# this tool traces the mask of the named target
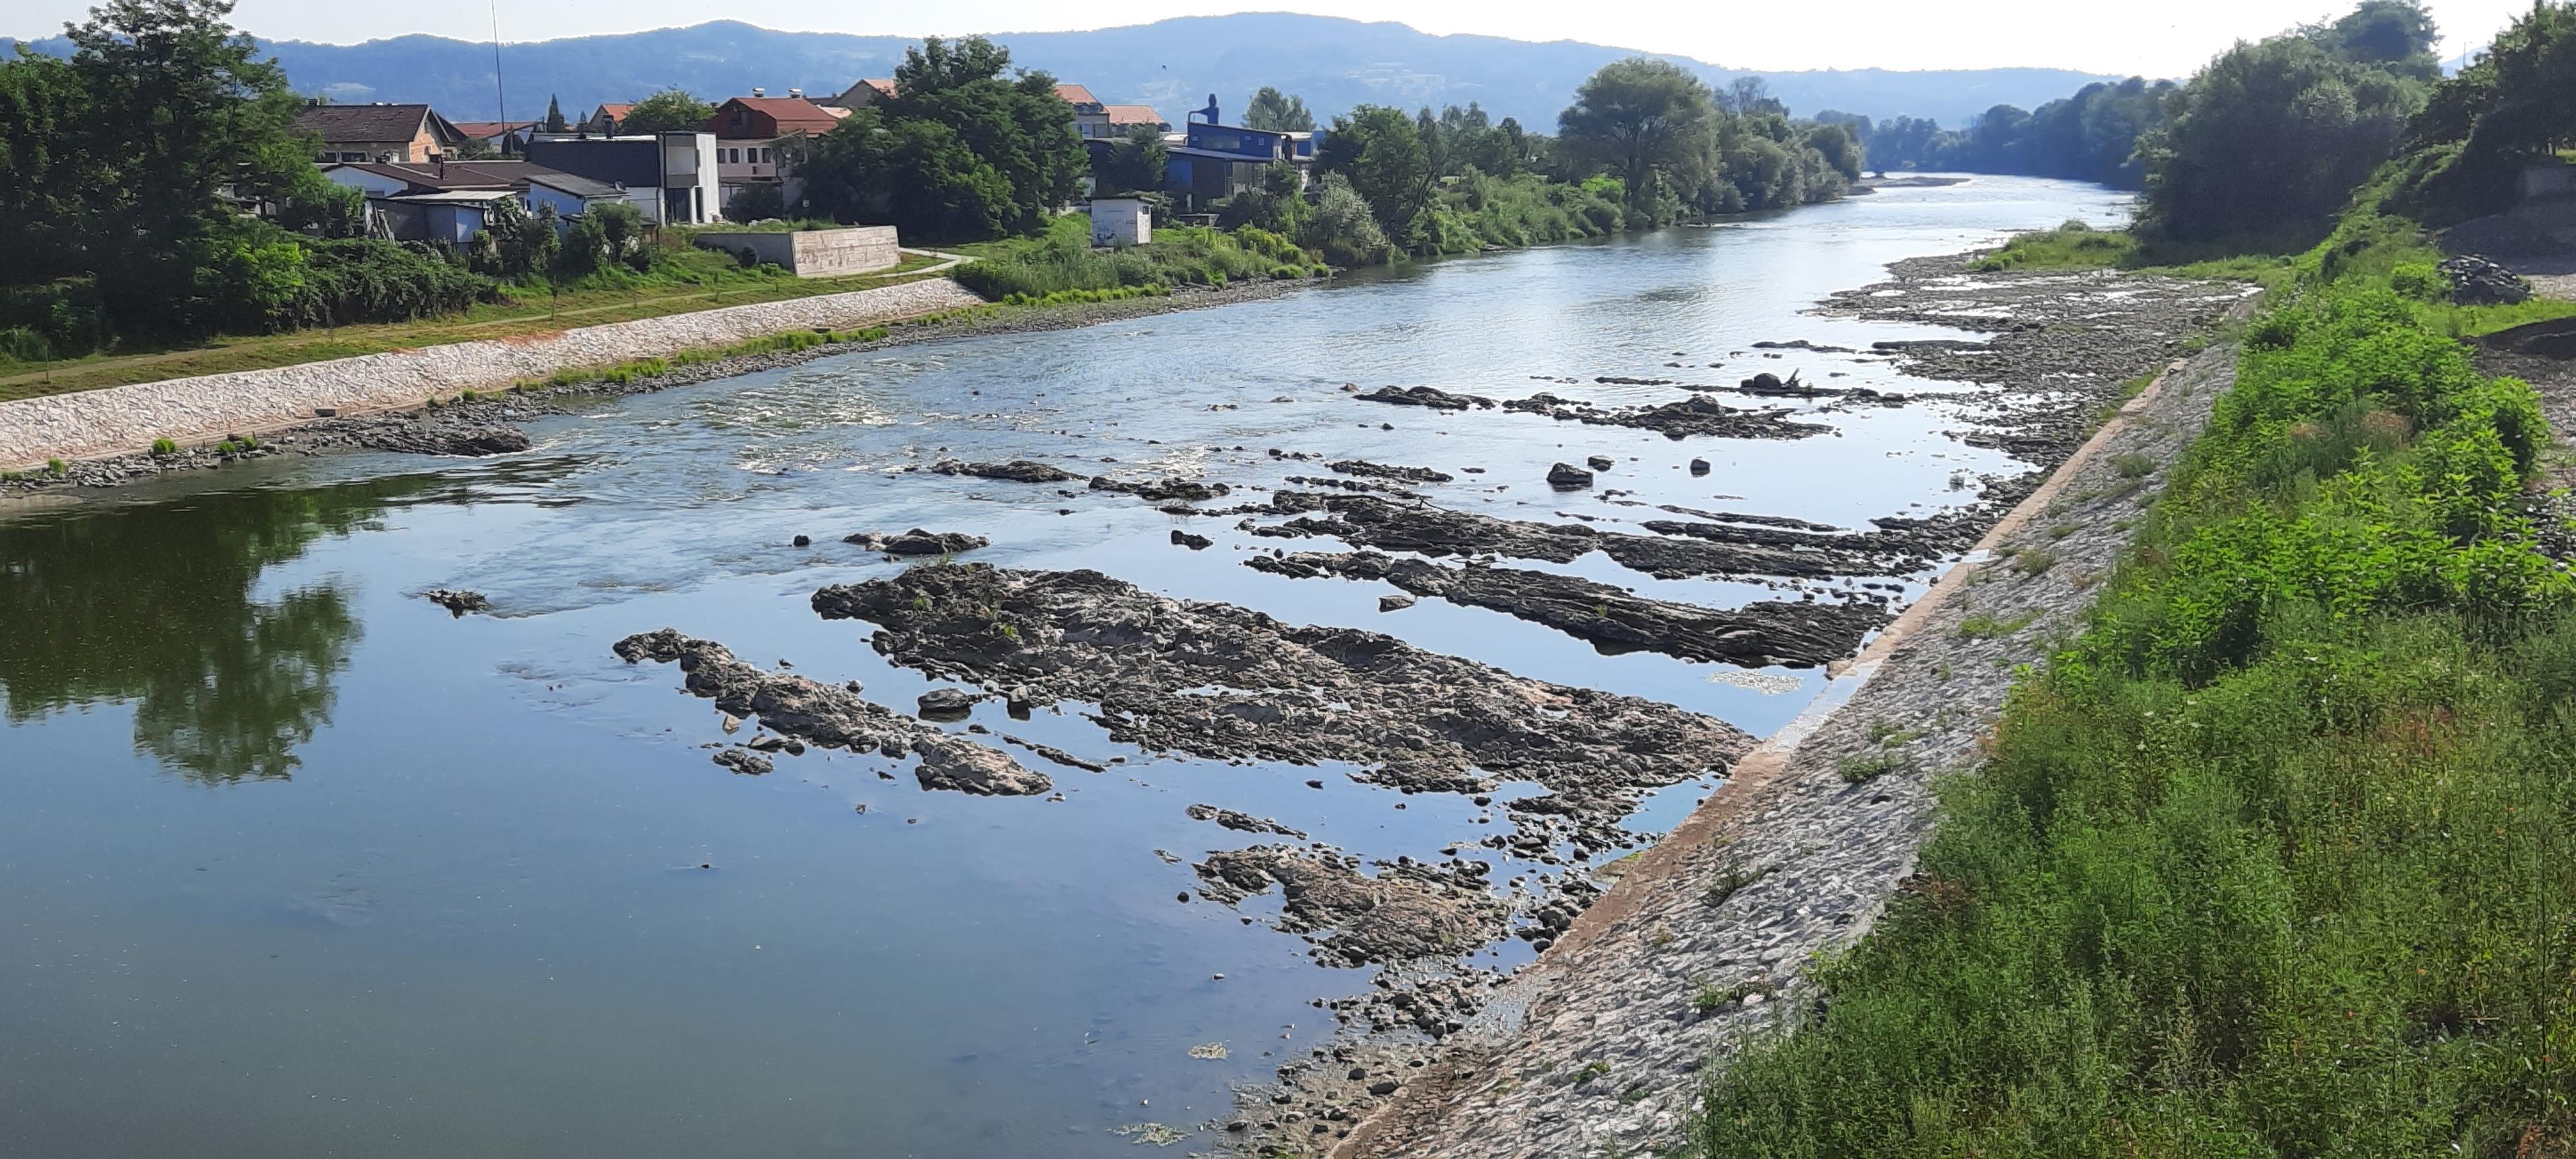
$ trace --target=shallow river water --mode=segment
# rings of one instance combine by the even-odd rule
[[[899,567],[840,538],[916,526],[991,536],[971,558],[1008,566],[1095,568],[1167,594],[1251,605],[1289,621],[1360,625],[1529,676],[1666,699],[1763,734],[1791,717],[1822,678],[1601,651],[1533,623],[1436,601],[1381,615],[1378,584],[1257,574],[1231,518],[1180,519],[1130,496],[909,472],[938,458],[1036,458],[1128,479],[1185,474],[1257,490],[1346,456],[1458,473],[1424,490],[1443,505],[1523,519],[1637,521],[1648,511],[1544,485],[1549,463],[1614,456],[1600,483],[1643,500],[1857,525],[1970,500],[1951,477],[2017,468],[1951,438],[1939,404],[1824,414],[1837,434],[1795,441],[1686,440],[1497,411],[1448,414],[1354,402],[1341,386],[1418,385],[1508,398],[1542,389],[1607,405],[1670,401],[1675,387],[1595,385],[1595,375],[1730,382],[1761,369],[1938,396],[1877,360],[1750,350],[1760,339],[1845,344],[1956,332],[1804,316],[1819,297],[1876,280],[1884,263],[2120,209],[2120,197],[2090,186],[1984,177],[1960,187],[1898,190],[1755,221],[1424,265],[1267,300],[1063,332],[967,338],[846,356],[623,400],[532,425],[533,452],[488,462],[367,455],[285,461],[0,510],[0,1154],[220,1157],[1083,1156],[1132,1153],[1141,1122],[1192,1131],[1334,1026],[1311,1000],[1368,989],[1368,972],[1315,966],[1299,939],[1270,929],[1276,894],[1233,910],[1192,898],[1190,860],[1256,840],[1185,816],[1199,801],[1273,818],[1372,859],[1421,854],[1489,832],[1464,798],[1397,794],[1318,769],[1163,758],[1113,744],[1080,715],[1042,712],[1008,730],[1114,765],[1100,775],[1052,767],[1063,801],[925,792],[883,759],[819,750],[747,778],[708,761],[721,721],[667,666],[618,662],[615,639],[667,625],[905,708],[931,683],[870,651],[866,625],[818,620],[809,593]],[[1740,604],[1763,586],[1638,576],[1594,555],[1559,569],[1696,604]],[[1642,836],[1673,824],[1714,782],[1664,791],[1628,823]],[[455,619],[417,595],[436,586],[483,591],[495,613]],[[1216,539],[1204,552],[1171,544],[1175,527]],[[1514,941],[1484,955],[1505,967],[1530,953]]]

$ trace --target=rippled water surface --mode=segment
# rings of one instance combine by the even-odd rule
[[[665,666],[618,663],[612,641],[666,624],[906,708],[928,683],[875,657],[862,625],[817,620],[809,592],[897,567],[839,539],[917,526],[990,535],[996,565],[1094,568],[1170,594],[1252,605],[1288,620],[1366,626],[1535,677],[1667,699],[1764,733],[1792,716],[1819,679],[1748,681],[1727,667],[1600,651],[1537,625],[1435,601],[1381,616],[1378,585],[1255,574],[1231,518],[1176,519],[1130,497],[908,472],[937,458],[1038,458],[1130,479],[1184,473],[1256,489],[1321,466],[1272,460],[1270,448],[1483,473],[1425,489],[1443,505],[1523,519],[1637,521],[1649,511],[1543,485],[1549,462],[1614,455],[1601,484],[1649,502],[1798,516],[1844,526],[1963,501],[1950,476],[2014,466],[1949,438],[1939,404],[1829,414],[1837,435],[1782,443],[1690,440],[1495,411],[1453,415],[1351,402],[1343,383],[1640,403],[1681,397],[1673,386],[1598,386],[1595,375],[1725,382],[1762,369],[1935,394],[1876,360],[1750,351],[1758,339],[1848,344],[1949,332],[1803,316],[1818,297],[1875,280],[1884,263],[2119,207],[2095,187],[1986,178],[1958,188],[1901,190],[1753,222],[1434,264],[1263,301],[1066,332],[964,339],[843,357],[616,402],[535,425],[536,451],[492,462],[369,456],[297,460],[0,511],[0,1074],[0,1154],[168,1156],[1081,1156],[1131,1153],[1130,1123],[1194,1128],[1332,1026],[1310,1000],[1367,988],[1365,971],[1319,969],[1256,901],[1242,912],[1174,898],[1193,884],[1185,860],[1251,840],[1183,815],[1197,801],[1272,817],[1371,858],[1423,853],[1488,832],[1463,798],[1397,795],[1325,771],[1154,757],[1112,744],[1079,715],[1040,715],[1009,730],[1117,765],[1101,775],[1054,768],[1064,801],[924,792],[884,760],[816,751],[755,779],[710,764],[719,718]],[[1766,593],[1758,584],[1650,580],[1593,556],[1562,569],[1674,599],[1729,605]],[[1672,824],[1710,785],[1663,792],[1629,823],[1642,834]],[[497,614],[454,619],[416,594],[437,586],[486,592]],[[1201,553],[1168,542],[1175,526],[1217,539]]]

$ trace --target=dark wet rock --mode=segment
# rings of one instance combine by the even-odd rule
[[[1008,734],[1001,734],[1001,738],[1006,742],[1026,749],[1057,764],[1096,773],[1104,772],[1109,768],[1106,764],[1082,758],[1060,748]]]
[[[927,719],[952,720],[961,719],[970,714],[974,705],[984,698],[955,688],[935,688],[922,693],[917,699],[918,714]]]
[[[774,765],[770,758],[757,752],[739,748],[728,748],[715,753],[711,758],[714,763],[741,775],[761,775],[773,771]]]
[[[1611,375],[1595,376],[1592,381],[1597,384],[1612,385],[1660,386],[1675,385],[1675,380],[1655,378],[1641,378]]]
[[[1075,480],[1082,476],[1045,463],[1021,459],[1002,463],[978,463],[944,459],[935,463],[929,468],[932,472],[945,475],[962,475],[999,480],[1035,483],[1048,483]]]
[[[801,533],[794,536],[791,541],[791,546],[802,548],[811,546],[812,540],[810,536]]]
[[[1853,348],[1833,345],[1819,344],[1802,339],[1783,342],[1777,341],[1758,341],[1751,344],[1753,349],[1774,350],[1801,350],[1820,353],[1857,353]]]
[[[1191,533],[1178,529],[1172,529],[1169,539],[1172,544],[1186,547],[1192,550],[1204,550],[1212,546],[1213,540],[1206,536]]]
[[[1562,489],[1578,489],[1590,487],[1595,478],[1591,471],[1560,462],[1553,465],[1547,473],[1546,478],[1550,486]]]
[[[1362,873],[1357,858],[1282,846],[1258,846],[1214,853],[1194,868],[1202,883],[1201,896],[1232,906],[1277,884],[1283,897],[1277,928],[1309,937],[1317,958],[1329,964],[1354,966],[1456,955],[1486,943],[1496,935],[1508,915],[1501,903],[1489,894],[1484,862],[1461,862],[1451,869],[1412,863],[1390,866],[1374,877]]]
[[[918,527],[892,535],[873,533],[855,533],[844,538],[844,542],[871,550],[899,556],[951,555],[988,546],[990,541],[985,537],[959,532],[931,532]]]
[[[1366,551],[1354,553],[1297,553],[1282,557],[1254,556],[1244,562],[1256,570],[1299,578],[1329,575],[1389,582],[1411,593],[1499,611],[1585,639],[1608,651],[1656,651],[1688,660],[1729,662],[1744,667],[1814,667],[1854,653],[1868,633],[1885,624],[1892,615],[1878,604],[1760,601],[1730,610],[1646,598],[1617,587],[1563,574],[1471,564],[1458,568]]]
[[[927,789],[950,789],[981,795],[1033,795],[1053,788],[1047,777],[1019,765],[1007,755],[867,701],[853,687],[826,685],[805,677],[773,673],[741,661],[719,643],[687,637],[667,628],[628,637],[615,643],[613,651],[631,664],[648,660],[676,664],[685,675],[684,687],[736,717],[756,717],[770,731],[817,745],[891,757],[919,754],[916,778]]]
[[[450,611],[452,616],[460,618],[469,613],[489,611],[491,606],[489,599],[481,593],[465,590],[433,589],[422,593],[422,597]]]
[[[1427,386],[1400,389],[1392,386],[1385,386],[1374,391],[1356,395],[1357,400],[1402,405],[1418,406],[1444,410],[1489,409],[1496,405],[1493,399],[1480,396],[1455,394]]]
[[[1205,804],[1191,804],[1184,812],[1194,820],[1211,821],[1226,829],[1255,834],[1288,836],[1300,840],[1306,839],[1306,834],[1267,818],[1257,818],[1241,812]]]
[[[1689,472],[1695,476],[1708,475],[1712,469],[1711,465],[1707,459],[1694,457],[1689,464]]]
[[[1950,549],[1954,536],[1947,527],[1919,530],[1891,527],[1882,535],[1775,537],[1750,528],[1710,532],[1706,538],[1599,531],[1584,525],[1505,520],[1474,513],[1396,503],[1374,497],[1283,492],[1273,495],[1273,508],[1284,513],[1322,512],[1252,529],[1254,535],[1272,538],[1331,536],[1356,546],[1437,556],[1488,554],[1566,564],[1596,549],[1632,569],[1666,579],[1713,575],[1819,578],[1831,576],[1907,574],[1929,566]]]
[[[1817,389],[1800,384],[1799,373],[1794,371],[1786,381],[1773,373],[1764,371],[1742,380],[1738,388],[1741,392],[1749,394],[1794,397],[1811,396]]]
[[[1126,493],[1151,501],[1171,501],[1198,502],[1230,493],[1230,487],[1223,483],[1210,484],[1176,477],[1140,482],[1120,481],[1104,475],[1091,477],[1088,484],[1090,490]]]
[[[1037,699],[1091,701],[1111,741],[1208,758],[1356,764],[1367,780],[1400,788],[1489,792],[1494,775],[1534,781],[1573,803],[1567,813],[1541,823],[1581,848],[1606,848],[1621,839],[1615,824],[1643,791],[1721,767],[1747,744],[1744,734],[1721,722],[1648,700],[1527,680],[1478,663],[1426,651],[1384,634],[1339,627],[1290,625],[1241,606],[1166,598],[1096,572],[1005,570],[972,564],[910,569],[901,575],[819,590],[812,604],[827,619],[862,619],[880,626],[871,642],[891,660],[941,679],[1027,688]]]
[[[2470,254],[2451,257],[2439,262],[2437,270],[2447,284],[2449,296],[2455,304],[2516,304],[2529,300],[2535,293],[2532,283],[2501,264],[2481,255]]]
[[[1833,429],[1830,425],[1790,420],[1786,409],[1750,409],[1727,406],[1702,395],[1663,404],[1605,410],[1580,400],[1568,400],[1544,392],[1502,404],[1515,412],[1542,414],[1559,421],[1654,430],[1676,440],[1697,436],[1732,438],[1796,439],[1827,433]]]
[[[382,422],[369,424],[369,429],[358,438],[358,443],[371,449],[441,456],[482,457],[526,451],[533,445],[527,434],[513,427],[494,425],[470,425],[424,420],[416,422]]]
[[[1390,594],[1380,596],[1377,609],[1382,613],[1403,610],[1414,606],[1418,600],[1415,596],[1404,594]],[[1269,565],[1280,562],[1272,557],[1254,557],[1265,565],[1260,570],[1282,570],[1282,574],[1290,574],[1281,569]]]
[[[1586,465],[1595,472],[1606,472],[1612,470],[1615,465],[1615,461],[1612,457],[1605,455],[1593,455],[1586,458]]]
[[[1447,483],[1455,478],[1450,474],[1429,468],[1380,464],[1356,459],[1346,459],[1325,464],[1330,469],[1338,473],[1416,483]]]

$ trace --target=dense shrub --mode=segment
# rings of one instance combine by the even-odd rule
[[[302,326],[401,321],[461,311],[478,302],[498,299],[495,283],[431,252],[430,247],[406,245],[374,239],[303,241],[304,278],[283,324]]]
[[[0,354],[23,361],[78,357],[103,346],[109,335],[95,278],[79,277],[28,285],[0,285]]]
[[[1088,222],[1080,214],[1058,218],[1042,238],[1017,245],[1002,254],[960,266],[953,276],[960,284],[990,300],[1046,300],[1051,295],[1144,286],[1223,285],[1235,279],[1271,277],[1277,269],[1294,267],[1302,272],[1308,255],[1283,238],[1253,229],[1249,240],[1204,227],[1158,227],[1152,244],[1118,249],[1095,249],[1090,243]]]

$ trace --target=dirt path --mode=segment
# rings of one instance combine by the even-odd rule
[[[1699,1089],[1701,1066],[1807,999],[1803,967],[1813,954],[1859,938],[1906,879],[1931,820],[1934,778],[1971,767],[2011,685],[2013,666],[2043,660],[2051,642],[2077,631],[2092,588],[2107,574],[2166,470],[2201,429],[2213,398],[2232,383],[2235,349],[2222,344],[2176,365],[2129,404],[1844,672],[1804,715],[1738,764],[1728,782],[1663,842],[1628,863],[1617,884],[1491,1006],[1494,1016],[1328,1153],[1346,1159],[1644,1155],[1678,1141]]]

